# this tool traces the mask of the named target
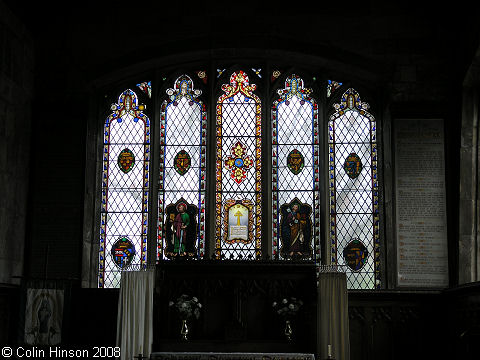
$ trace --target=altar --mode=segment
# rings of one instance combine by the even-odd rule
[[[197,352],[195,353],[189,352],[171,353],[165,352],[157,352],[151,354],[150,359],[153,360],[315,360],[314,354],[290,353],[226,353],[204,352]]]
[[[154,337],[152,347],[152,353],[160,354],[186,352],[210,352],[248,354],[238,359],[257,359],[260,354],[277,354],[276,359],[281,359],[278,354],[296,354],[293,359],[307,359],[298,354],[313,354],[316,350],[317,310],[316,303],[317,295],[315,267],[314,263],[233,261],[225,262],[211,260],[199,262],[195,261],[166,261],[157,265],[154,299]],[[183,294],[196,297],[202,305],[200,318],[189,320],[189,340],[185,341],[181,339],[180,332],[182,324],[178,316],[168,304]],[[303,306],[296,316],[291,319],[292,336],[289,341],[285,336],[285,319],[278,315],[272,304],[292,297],[302,300]],[[190,355],[184,359],[191,359]]]
[[[349,359],[348,304],[345,274],[331,267],[317,267],[313,262],[275,261],[223,261],[209,260],[197,261],[181,259],[175,261],[160,262],[153,271],[123,273],[119,299],[119,313],[117,331],[117,342],[122,350],[122,359],[130,359],[139,353],[154,359],[210,359],[254,360],[258,359],[297,360],[320,358]]]

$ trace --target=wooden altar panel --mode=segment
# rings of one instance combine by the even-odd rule
[[[315,267],[313,263],[230,261],[210,261],[165,261],[157,265],[156,291],[154,301],[154,337],[153,352],[202,351],[275,353],[313,353],[316,348],[316,282]],[[196,296],[202,304],[202,314],[198,320],[189,321],[190,340],[186,343],[180,339],[180,320],[176,314],[168,305],[169,301],[173,301],[182,294]],[[296,319],[292,321],[294,336],[291,342],[287,341],[284,334],[285,322],[272,309],[273,302],[291,295],[303,300],[304,304]]]

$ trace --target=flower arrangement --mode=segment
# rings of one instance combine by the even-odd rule
[[[186,294],[182,294],[181,296],[177,298],[175,302],[170,300],[169,304],[170,308],[174,306],[178,313],[181,319],[185,320],[194,317],[197,319],[200,317],[200,310],[202,307],[202,305],[196,297],[190,297]]]
[[[302,300],[293,297],[288,298],[290,299],[284,298],[280,301],[276,302],[278,301],[273,302],[272,306],[275,312],[279,315],[286,318],[295,316],[303,304]]]

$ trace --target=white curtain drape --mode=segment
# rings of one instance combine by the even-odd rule
[[[116,341],[117,345],[121,350],[121,360],[129,360],[140,353],[146,356],[150,356],[153,337],[153,294],[155,281],[154,270],[146,271],[128,271],[122,272],[120,291],[118,304],[117,327],[117,337]]]
[[[331,356],[337,360],[350,360],[349,328],[348,307],[348,295],[346,285],[346,274],[341,272],[320,272],[318,282],[318,315],[317,326],[318,346],[317,353],[321,359],[328,359],[328,347],[331,346]]]

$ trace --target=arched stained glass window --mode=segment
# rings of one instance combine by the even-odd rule
[[[88,187],[99,189],[96,201],[100,214],[86,201],[87,210],[96,218],[85,223],[86,242],[99,235],[99,250],[85,251],[90,276],[81,278],[87,286],[118,287],[122,270],[129,271],[175,258],[242,260],[263,260],[271,251],[271,260],[299,260],[327,265],[337,265],[346,270],[349,289],[378,289],[384,287],[386,272],[379,231],[379,207],[380,189],[377,171],[377,157],[376,120],[353,86],[333,80],[326,81],[317,98],[311,88],[320,84],[317,79],[300,76],[268,62],[230,69],[220,61],[195,65],[189,73],[181,73],[171,68],[158,69],[153,79],[143,73],[128,86],[117,88],[113,107],[99,121],[104,133],[99,139],[102,151],[94,163],[98,165],[95,179],[89,177]],[[215,112],[215,127],[207,128],[208,107]],[[149,120],[152,116],[142,103],[159,111],[153,126]],[[323,117],[326,104],[335,104],[327,116]],[[161,93],[153,91],[156,83],[163,84]],[[154,127],[154,136],[150,138],[150,126]],[[267,110],[262,112],[263,103],[268,103]]]
[[[194,89],[192,79],[185,74],[176,79],[173,89],[167,89],[168,99],[163,102],[161,110],[159,162],[159,192],[158,203],[159,207],[158,246],[158,258],[162,259],[183,256],[203,258],[205,248],[205,209],[206,125],[207,121],[205,105],[197,98],[201,95],[201,90]]]
[[[304,88],[303,80],[298,76],[294,74],[286,79],[284,88],[278,90],[279,98],[273,102],[272,115],[272,221],[273,225],[272,242],[272,254],[275,259],[295,258],[320,260],[320,243],[319,168],[318,106],[314,99],[310,97],[311,90]]]
[[[333,105],[336,111],[331,115],[328,127],[329,133],[329,178],[331,263],[345,265],[347,269],[347,275],[348,287],[352,289],[371,289],[380,288],[380,269],[378,187],[377,161],[376,121],[368,111],[369,105],[361,100],[358,92],[350,88],[342,95],[340,103]]]
[[[222,89],[225,93],[218,98],[216,110],[216,257],[230,259],[255,259],[261,257],[261,202],[262,198],[261,187],[261,103],[259,97],[253,93],[256,88],[256,84],[249,84],[249,79],[245,71],[237,71],[231,75],[229,84],[223,84]]]
[[[111,105],[112,114],[107,117],[104,126],[102,192],[99,256],[99,270],[98,287],[119,287],[120,277],[120,271],[127,270],[134,264],[142,266],[146,265],[147,257],[147,238],[149,185],[150,135],[150,122],[148,118],[143,112],[144,106],[138,104],[137,94],[128,88],[120,94],[118,103]]]

